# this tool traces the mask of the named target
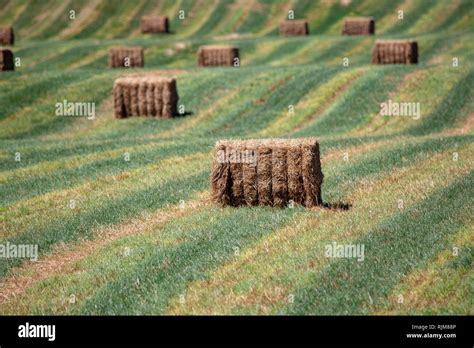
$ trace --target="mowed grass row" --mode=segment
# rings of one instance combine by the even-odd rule
[[[176,203],[192,194],[196,190],[201,190],[208,186],[208,154],[196,154],[188,156],[175,156],[156,163],[127,171],[122,170],[120,174],[104,176],[75,187],[71,189],[59,190],[48,195],[37,197],[26,204],[7,211],[2,214],[5,220],[4,227],[15,226],[1,234],[3,242],[9,241],[13,243],[37,243],[41,252],[45,253],[56,243],[78,240],[93,237],[92,231],[95,226],[125,221],[130,218],[148,210],[152,210],[169,203]],[[21,259],[2,259],[0,265],[2,276],[13,266],[20,263]],[[44,212],[49,212],[46,218]],[[43,218],[39,218],[43,213]]]
[[[234,311],[250,313],[268,312],[264,295],[273,298],[272,292],[276,290],[281,301],[276,301],[276,308],[285,303],[288,293],[281,290],[289,285],[295,285],[295,279],[275,276],[282,271],[290,278],[299,277],[299,284],[305,285],[300,268],[307,262],[318,263],[324,254],[315,254],[323,242],[346,237],[346,233],[366,233],[380,224],[386,226],[394,214],[406,214],[397,207],[399,198],[404,200],[406,209],[410,209],[433,192],[448,190],[450,183],[464,177],[472,168],[473,147],[464,139],[454,138],[446,143],[434,140],[411,144],[402,149],[395,163],[390,151],[395,151],[395,146],[367,151],[353,156],[351,166],[338,157],[326,164],[326,173],[334,179],[327,183],[328,191],[325,197],[327,201],[342,199],[353,201],[354,207],[350,212],[306,211],[299,209],[278,210],[257,208],[225,209],[221,210],[212,207],[205,211],[172,221],[161,230],[142,236],[131,236],[108,245],[72,267],[74,272],[47,279],[32,287],[20,300],[26,312],[43,313],[60,313],[64,311],[75,313],[163,313],[170,303],[184,311],[205,312],[213,297],[215,313]],[[269,255],[256,255],[252,248],[266,246],[271,250],[282,246],[279,234],[289,228],[300,228],[289,235],[294,239],[289,249]],[[179,299],[197,296],[194,289],[196,282],[200,291],[198,307],[183,307]],[[249,278],[231,288],[212,290],[216,283],[228,286],[227,276],[233,278],[239,275]],[[242,292],[258,298],[240,307],[229,306],[228,298],[243,299]],[[210,276],[220,273],[219,269],[227,269],[226,263],[244,263],[221,279]],[[133,257],[120,256],[126,246],[131,248]],[[432,210],[422,208],[415,210],[417,216],[423,216]],[[67,303],[71,293],[80,301],[73,305]],[[48,301],[41,300],[38,292],[48,291]],[[453,161],[452,149],[457,149],[460,161]],[[296,253],[301,259],[282,257],[288,253]],[[448,216],[456,221],[458,214],[449,210]],[[436,168],[440,169],[437,176],[426,176]],[[259,259],[268,275],[260,274]],[[267,262],[267,256],[278,258],[275,262]],[[286,281],[278,290],[271,286]],[[439,206],[434,204],[436,214],[442,214]],[[397,230],[397,224],[389,224],[388,228]],[[466,190],[467,178],[459,190]],[[393,187],[387,190],[387,182],[391,182]],[[292,265],[282,264],[282,258]],[[253,255],[256,259],[248,259],[247,255]],[[290,227],[284,227],[293,218]],[[308,238],[317,244],[308,244]],[[254,246],[246,252],[246,246]],[[345,174],[338,176],[332,171]],[[245,272],[241,267],[250,267]],[[306,255],[300,249],[305,247]],[[9,305],[5,308],[16,308]]]
[[[472,194],[473,173],[471,168],[470,174],[428,197],[407,212],[389,218],[370,230],[367,236],[356,241],[366,246],[368,250],[372,250],[372,255],[360,266],[353,267],[348,260],[342,260],[311,279],[295,293],[296,300],[293,308],[288,309],[286,313],[308,313],[331,314],[336,313],[347,314],[351,313],[366,314],[373,302],[377,305],[386,302],[383,298],[387,293],[404,275],[417,269],[421,265],[425,266],[437,253],[452,249],[452,245],[448,242],[450,235],[459,231],[472,217],[464,208],[466,207],[465,194]],[[458,313],[469,314],[472,310],[468,302],[461,299],[452,299],[464,302]],[[390,254],[382,246],[391,245]],[[331,297],[321,298],[321,294],[331,293]],[[463,296],[471,296],[469,289]],[[471,204],[467,209],[473,209]],[[464,287],[465,282],[460,280]]]
[[[439,253],[426,262],[426,267],[414,271],[392,290],[388,301],[382,306],[375,307],[372,313],[387,315],[396,313],[401,314],[426,314],[431,315],[444,313],[455,315],[459,313],[472,314],[472,288],[474,273],[473,269],[474,251],[473,247],[474,243],[472,220],[469,225],[462,227],[446,241],[451,248]],[[400,304],[400,298],[410,306]]]
[[[1,2],[0,20],[13,17],[19,40],[13,50],[23,63],[15,72],[0,75],[0,238],[2,242],[39,244],[40,263],[0,259],[1,313],[114,314],[185,314],[194,313],[287,314],[448,313],[469,314],[472,283],[472,205],[470,201],[474,151],[472,129],[473,93],[472,4],[464,0],[428,4],[417,0],[349,2],[283,1],[252,0],[246,3],[229,0],[138,1],[121,5],[104,1],[78,1],[78,18],[72,23],[62,15],[73,2]],[[208,202],[210,154],[214,141],[223,138],[251,138],[274,137],[320,136],[324,175],[323,198],[327,204],[351,203],[349,211],[255,208],[219,209]],[[158,69],[177,69],[179,96],[187,115],[167,120],[140,118],[114,120],[111,93],[113,81],[119,75]],[[377,38],[416,38],[420,46],[420,64],[413,66],[370,66],[370,52],[376,37],[343,37],[339,34],[344,16],[369,14],[377,17]],[[241,48],[242,68],[197,69],[195,51],[201,44],[230,42]],[[108,48],[119,45],[141,45],[147,48],[145,70],[107,69]],[[308,17],[312,28],[310,37],[279,38],[277,26],[291,8],[298,18]],[[55,117],[55,103],[63,100],[96,102],[96,119]],[[141,15],[151,13],[170,14],[173,33],[169,35],[142,35],[137,28]],[[421,103],[421,119],[379,116],[380,103],[388,99]],[[365,244],[366,261],[325,258],[324,247],[331,242]],[[175,17],[178,9],[186,9],[187,19],[183,21]],[[397,20],[397,9],[404,9],[405,19]],[[350,67],[342,67],[343,57],[349,57]],[[453,56],[459,59],[459,67],[452,67]],[[461,250],[456,257],[452,252],[454,245]],[[46,12],[53,21],[42,20]],[[235,31],[232,40],[225,36]]]
[[[125,38],[138,35],[139,20],[143,14],[155,13],[169,16],[171,20],[171,29],[176,37],[196,37],[222,35],[234,32],[245,35],[252,34],[277,34],[279,22],[287,18],[289,10],[293,10],[296,18],[305,18],[309,21],[312,34],[340,34],[343,18],[347,16],[369,15],[377,18],[378,22],[377,30],[381,33],[418,33],[460,30],[469,28],[469,18],[474,10],[469,0],[442,1],[438,4],[428,4],[422,0],[404,1],[377,1],[371,0],[363,2],[355,1],[345,5],[338,1],[320,2],[309,0],[297,0],[293,2],[281,1],[251,0],[248,4],[230,0],[183,0],[174,2],[169,0],[156,1],[141,0],[132,4],[101,1],[84,0],[71,2],[54,0],[46,2],[36,1],[6,1],[0,14],[0,20],[10,22],[16,29],[19,37],[26,42],[44,39]],[[404,12],[404,19],[398,19],[398,12],[401,8]],[[178,18],[180,10],[185,11],[185,19]],[[75,10],[75,19],[70,18],[70,10]]]
[[[468,66],[463,69],[459,69],[452,67],[438,67],[434,70],[402,69],[398,67],[384,67],[373,69],[353,83],[350,89],[322,112],[320,116],[304,128],[295,130],[294,135],[304,135],[315,134],[321,136],[336,133],[360,131],[359,134],[406,134],[419,135],[438,132],[456,125],[456,120],[467,117],[472,109],[473,94],[469,87],[473,82],[473,72],[472,67]],[[420,103],[419,118],[411,117],[383,117],[379,115],[381,103],[389,101],[402,102]],[[438,97],[434,102],[432,97],[435,92]],[[410,77],[412,73],[417,74],[417,78]]]

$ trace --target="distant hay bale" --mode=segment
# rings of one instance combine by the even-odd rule
[[[281,36],[296,36],[309,35],[309,26],[307,21],[305,20],[286,20],[280,24],[279,30]]]
[[[373,17],[353,17],[351,18],[346,18],[344,21],[342,32],[343,35],[373,35],[375,32],[375,21]]]
[[[291,201],[306,207],[322,205],[321,188],[323,177],[320,160],[319,143],[315,138],[302,138],[298,139],[272,139],[250,140],[221,140],[216,143],[213,152],[213,160],[211,178],[211,189],[212,201],[221,206],[229,206],[252,205],[284,207]]]
[[[418,48],[417,41],[413,40],[377,40],[373,48],[372,53],[372,64],[418,64]]]
[[[150,116],[155,117],[170,118],[177,114],[177,104],[179,97],[177,91],[176,79],[171,77],[149,76],[132,76],[119,78],[115,80],[113,90],[115,118],[126,118],[132,116]]]
[[[140,27],[142,33],[169,33],[169,21],[168,17],[164,16],[145,16],[141,18]]]
[[[229,46],[220,46],[215,45],[211,46],[202,46],[199,48],[197,53],[198,57],[198,66],[234,66],[236,62],[236,58],[239,59],[239,50],[237,47]]]
[[[12,27],[8,26],[3,26],[1,27],[0,28],[0,45],[14,45],[14,32]]]
[[[0,49],[0,71],[14,70],[14,66],[13,55],[12,51],[7,49]]]
[[[109,51],[109,67],[115,68],[128,67],[144,67],[144,49],[141,47],[130,47],[126,48],[122,47],[123,48],[111,48]]]

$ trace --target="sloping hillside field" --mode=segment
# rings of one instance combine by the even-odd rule
[[[474,314],[474,131],[474,3],[469,0],[368,0],[362,1],[284,0],[163,0],[111,1],[93,0],[39,1],[0,0],[0,26],[13,27],[14,43],[3,42],[0,51],[12,51],[14,70],[0,71],[0,314]],[[242,163],[241,152],[223,164],[212,161],[214,144],[223,139],[256,158],[257,164]],[[374,17],[375,34],[341,35],[347,17]],[[319,154],[305,148],[318,140],[322,173],[321,200],[306,185]],[[140,28],[142,16],[167,16],[168,32],[149,33],[166,22],[150,22],[144,33]],[[315,195],[311,205],[292,197],[292,177],[301,184],[305,195]],[[372,49],[380,40],[398,40],[383,44],[377,57],[383,64],[373,64]],[[113,63],[126,66],[113,69],[108,49],[136,47],[137,51],[118,50]],[[259,167],[268,149],[269,178],[266,182]],[[278,27],[284,22],[303,35],[283,35]],[[8,67],[8,53],[1,53],[0,66]],[[296,141],[257,141],[277,139],[304,139],[306,146]],[[264,200],[263,186],[270,190],[270,200]],[[401,64],[393,64],[398,59],[412,59]],[[200,46],[212,46],[198,55]]]

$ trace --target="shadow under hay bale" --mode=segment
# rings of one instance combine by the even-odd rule
[[[201,46],[198,50],[197,54],[198,58],[198,66],[236,66],[240,65],[239,58],[239,50],[237,47],[229,46],[220,46],[215,45],[211,46]]]
[[[321,189],[323,178],[320,161],[319,144],[315,138],[302,138],[298,139],[229,140],[217,141],[213,151],[213,161],[211,177],[211,195],[214,202],[221,206],[252,205],[286,207],[291,201],[306,207],[322,206]]]
[[[140,24],[140,28],[142,33],[169,33],[169,21],[168,17],[164,16],[145,16],[141,18]]]
[[[375,34],[375,21],[373,17],[353,17],[351,18],[346,18],[344,21],[342,32],[343,35],[371,35]]]
[[[377,40],[373,48],[372,53],[372,64],[418,64],[418,48],[417,41],[413,40]]]
[[[300,36],[309,35],[309,26],[307,21],[305,20],[289,20],[285,21],[280,24],[279,31],[281,36]]]
[[[113,68],[132,67],[130,68],[137,67],[144,67],[144,49],[141,47],[130,47],[128,48],[111,48],[109,51],[109,67]]]
[[[177,91],[176,79],[171,77],[151,76],[133,76],[119,78],[115,80],[113,90],[115,118],[126,118],[132,116],[146,116],[166,118],[174,117],[177,113],[177,105],[179,97]]]
[[[14,45],[14,32],[12,27],[7,26],[3,26],[1,27],[0,28],[0,45]]]
[[[12,51],[7,49],[0,49],[0,71],[6,71],[10,70],[13,71],[14,69],[14,60]]]
[[[324,203],[323,206],[325,208],[331,210],[346,211],[351,209],[352,208],[352,204],[343,202],[337,202],[333,203]]]

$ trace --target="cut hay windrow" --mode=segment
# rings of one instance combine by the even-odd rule
[[[141,47],[130,47],[128,48],[111,48],[109,51],[109,67],[115,68],[128,67],[144,67],[144,49]]]
[[[142,33],[169,33],[169,18],[165,16],[145,16],[141,18],[140,27]]]
[[[375,34],[375,19],[372,17],[353,17],[349,18],[345,18],[342,31],[342,35],[371,35]]]
[[[14,70],[14,66],[13,55],[12,51],[7,49],[0,49],[0,71],[3,71]]]
[[[291,201],[306,207],[310,207],[322,205],[321,188],[323,177],[320,160],[319,143],[315,138],[300,138],[298,139],[227,140],[221,140],[216,143],[213,152],[213,160],[211,178],[211,190],[212,200],[220,206],[229,206],[252,205],[286,207]]]
[[[176,79],[171,77],[151,76],[132,76],[119,78],[115,80],[113,90],[115,118],[126,118],[132,116],[150,116],[155,117],[170,118],[177,114],[177,104],[179,97],[177,91]]]
[[[300,36],[309,35],[309,26],[307,21],[305,20],[289,20],[285,21],[280,24],[279,31],[281,36]]]
[[[418,64],[418,48],[417,41],[413,40],[377,40],[373,48],[372,53],[372,64]]]
[[[14,45],[14,32],[12,27],[6,26],[1,26],[0,29],[0,45]]]
[[[213,45],[211,46],[201,46],[198,50],[197,54],[198,58],[198,66],[231,66],[238,65],[239,53],[239,48],[232,46],[227,46]]]

